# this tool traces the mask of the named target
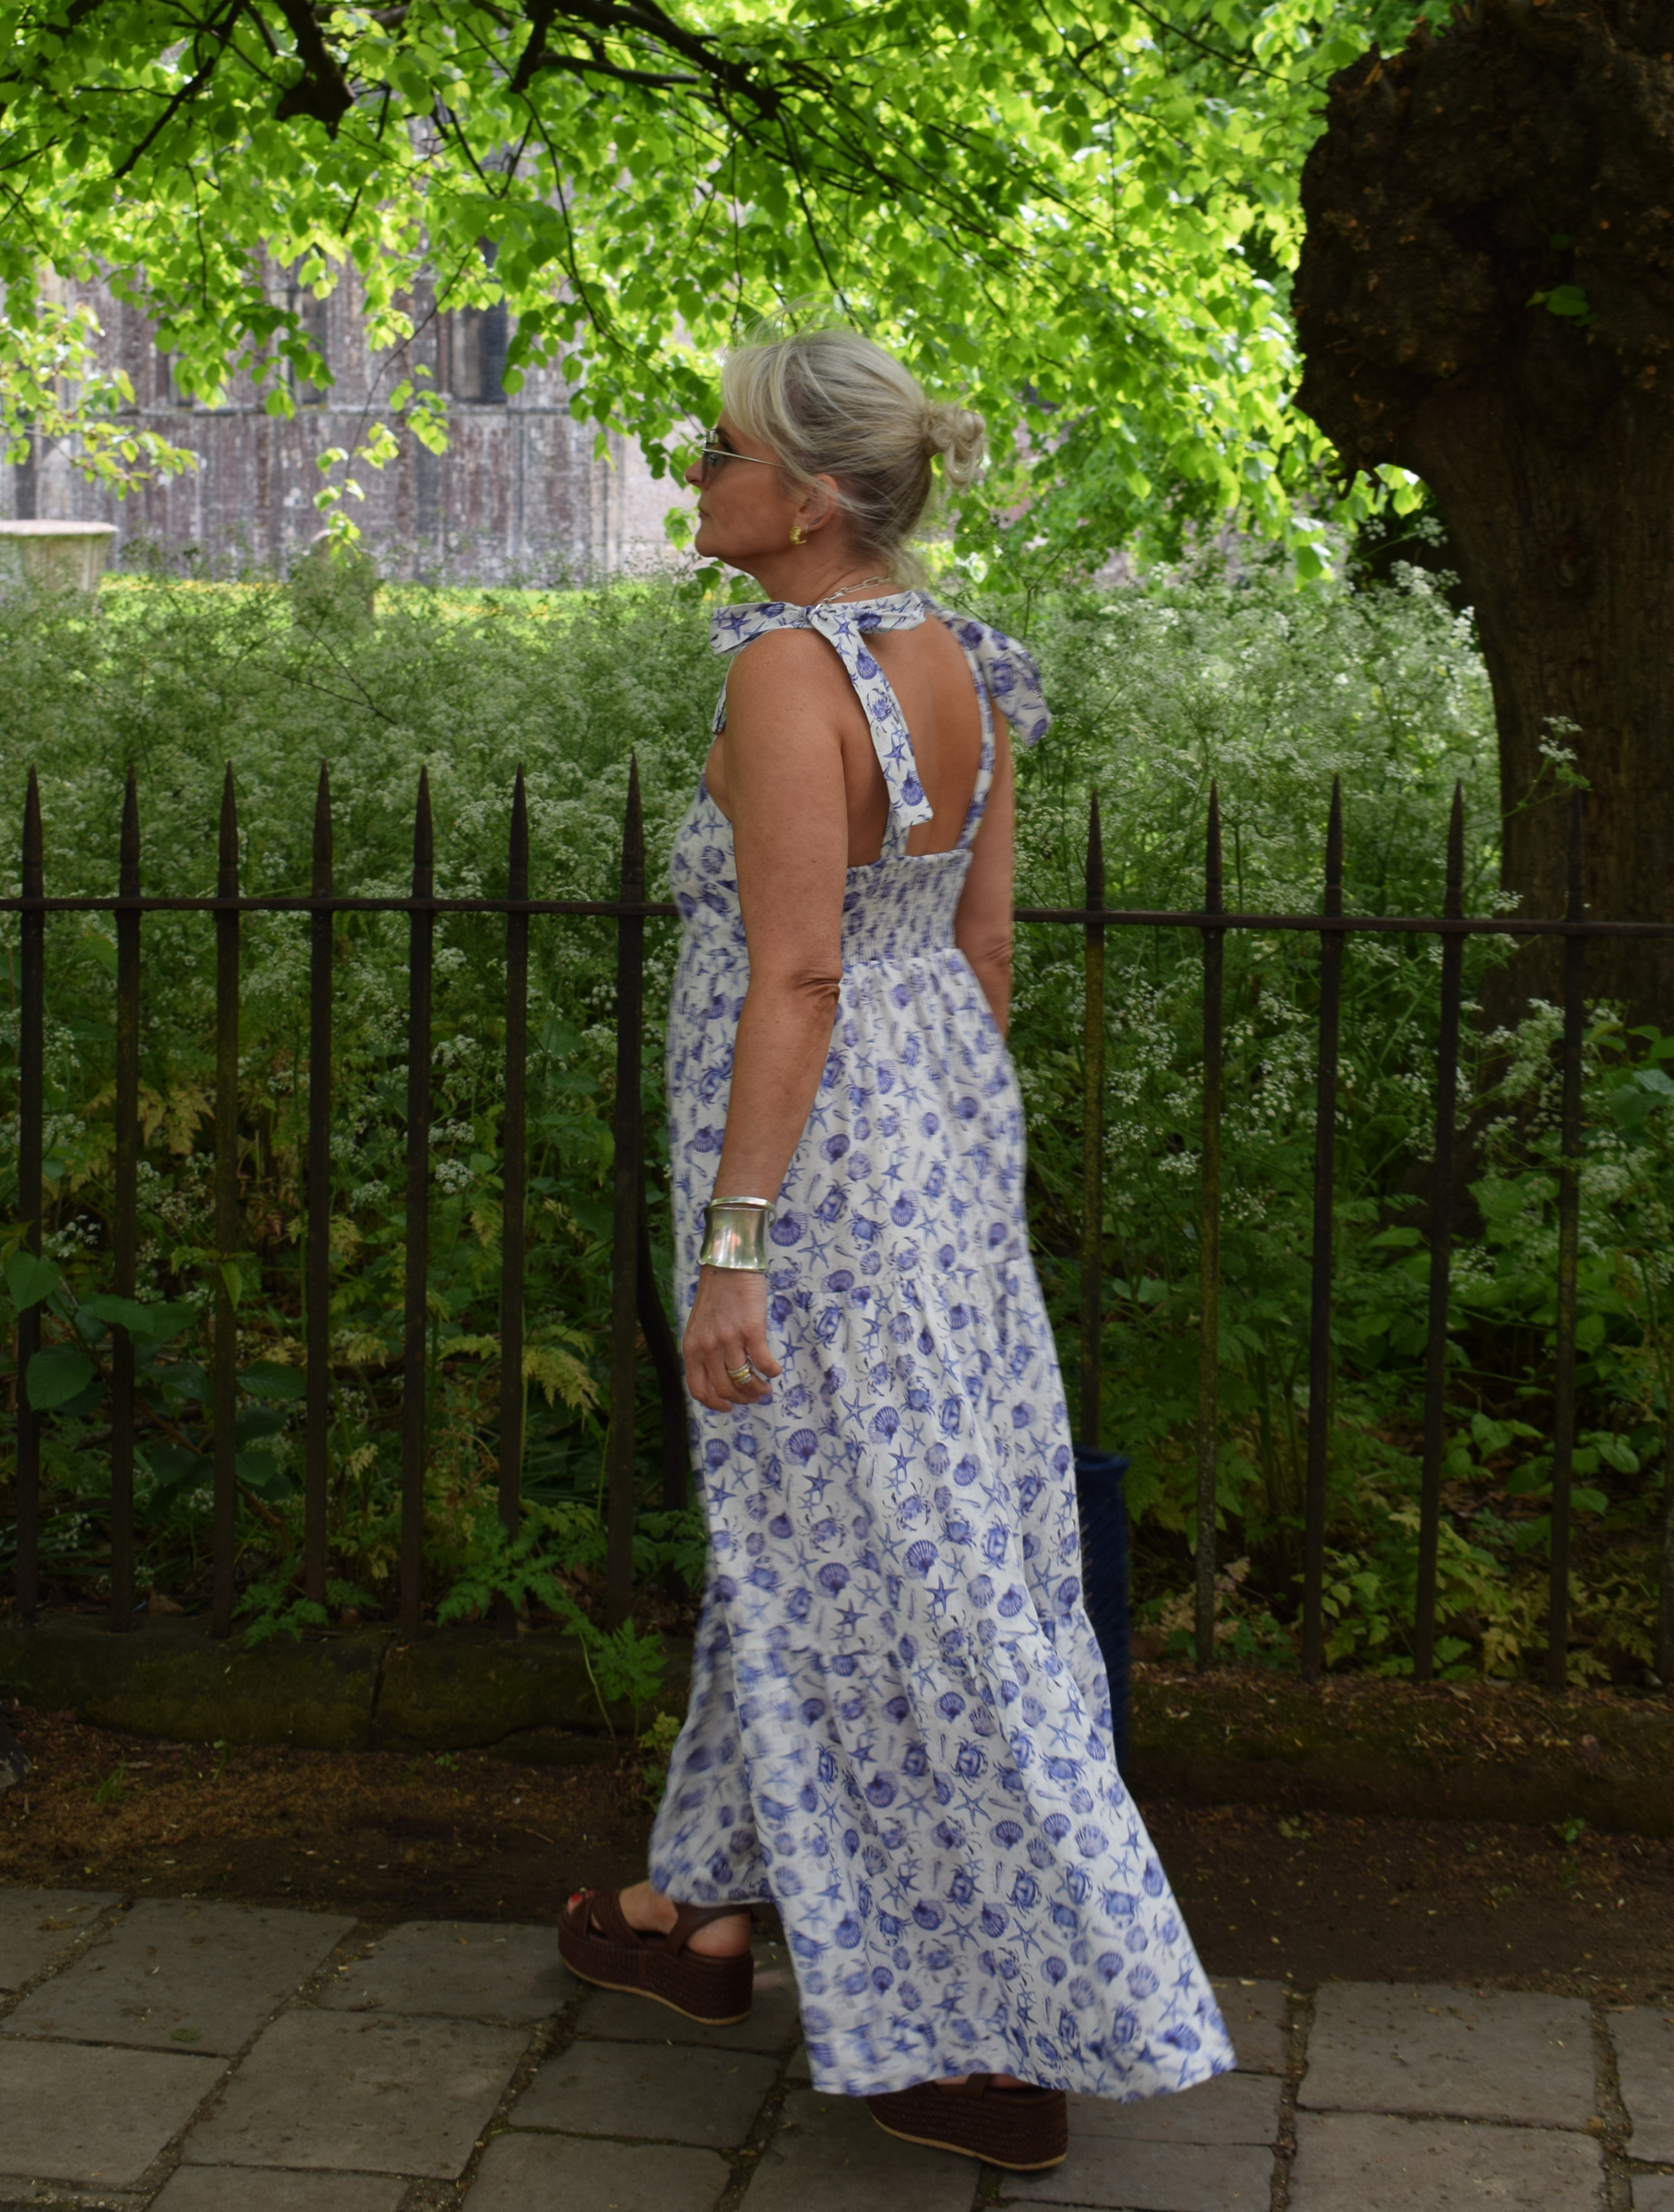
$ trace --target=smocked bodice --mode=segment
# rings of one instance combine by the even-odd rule
[[[952,947],[955,918],[972,856],[968,847],[936,855],[902,856],[849,869],[842,903],[841,950],[845,968],[867,961],[906,961]],[[669,875],[684,927],[686,957],[723,966],[747,961],[747,946],[738,896],[731,825],[720,812],[704,782],[676,841]]]

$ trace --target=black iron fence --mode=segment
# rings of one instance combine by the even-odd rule
[[[530,923],[541,916],[613,919],[618,935],[610,1402],[606,1451],[607,1600],[613,1617],[625,1617],[630,1604],[637,1486],[633,1411],[642,1336],[657,1382],[664,1505],[686,1500],[687,1451],[680,1360],[650,1260],[641,1096],[645,923],[676,918],[673,904],[648,899],[637,767],[630,769],[618,898],[604,901],[530,897],[528,818],[521,772],[513,794],[505,897],[438,897],[428,778],[421,774],[414,824],[411,895],[362,897],[335,890],[330,786],[323,767],[314,816],[312,881],[307,896],[247,897],[239,892],[238,827],[231,767],[223,793],[214,897],[149,897],[141,893],[138,801],[130,773],[114,897],[50,897],[46,893],[40,799],[32,771],[24,815],[21,896],[0,899],[0,911],[19,915],[18,1216],[28,1249],[38,1254],[43,1223],[45,917],[48,913],[109,914],[115,919],[114,1203],[109,1232],[114,1296],[132,1300],[136,1287],[142,921],[149,913],[200,912],[213,917],[216,954],[215,1256],[218,1264],[212,1352],[212,1629],[232,1628],[237,1502],[237,1313],[228,1269],[237,1260],[240,931],[244,915],[288,913],[309,917],[311,961],[306,1143],[303,1594],[323,1600],[327,1574],[331,1083],[314,1080],[333,1063],[332,915],[346,912],[406,913],[409,919],[399,1618],[403,1633],[419,1632],[422,1610],[434,927],[438,915],[501,915],[506,929],[498,1510],[514,1536],[521,1508],[526,1093]],[[1083,905],[1017,909],[1018,922],[1079,930],[1084,935],[1084,1141],[1078,1431],[1083,1447],[1100,1446],[1106,932],[1115,927],[1196,931],[1202,940],[1202,1151],[1195,1648],[1207,1667],[1215,1650],[1215,1500],[1220,1418],[1222,986],[1226,934],[1230,931],[1317,933],[1320,943],[1302,1643],[1302,1672],[1310,1678],[1324,1660],[1338,1063],[1345,939],[1357,933],[1435,935],[1443,946],[1431,1189],[1430,1268],[1414,1675],[1431,1679],[1435,1649],[1463,944],[1470,934],[1564,940],[1560,1159],[1547,1680],[1563,1687],[1566,1664],[1571,1487],[1574,1445],[1582,1071],[1588,938],[1674,936],[1674,925],[1585,919],[1579,795],[1571,820],[1567,911],[1561,920],[1464,916],[1462,796],[1456,789],[1448,843],[1444,912],[1437,917],[1344,915],[1341,791],[1333,789],[1317,914],[1241,914],[1225,910],[1218,799],[1210,792],[1204,864],[1204,901],[1197,912],[1106,908],[1099,816],[1095,798],[1089,816]],[[112,1328],[110,1609],[112,1629],[134,1622],[134,1346],[126,1328]],[[40,1345],[39,1304],[21,1312],[17,1324],[15,1603],[24,1622],[35,1617],[39,1589],[40,1439],[44,1416],[22,1385]],[[1664,1501],[1657,1672],[1674,1678],[1674,1483]]]

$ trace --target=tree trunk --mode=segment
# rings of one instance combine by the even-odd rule
[[[1528,915],[1564,912],[1567,804],[1555,745],[1570,749],[1585,779],[1588,911],[1596,919],[1674,921],[1674,17],[1647,0],[1480,0],[1441,38],[1420,29],[1399,56],[1366,55],[1332,81],[1326,127],[1303,172],[1307,233],[1295,300],[1307,366],[1299,400],[1353,468],[1393,461],[1423,478],[1444,517],[1474,607],[1494,695],[1505,823],[1503,880]],[[1631,1018],[1674,1028],[1674,942],[1605,940],[1589,947],[1589,989],[1626,1002]],[[1552,943],[1521,955],[1495,1000],[1556,996],[1559,952]]]

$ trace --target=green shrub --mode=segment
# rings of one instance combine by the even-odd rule
[[[399,894],[411,872],[413,804],[421,766],[428,774],[442,894],[495,893],[504,884],[509,795],[526,767],[536,895],[609,897],[614,890],[629,755],[637,755],[654,890],[703,757],[719,666],[707,650],[705,608],[672,584],[620,585],[584,595],[385,590],[373,620],[273,587],[108,583],[95,606],[63,597],[0,602],[0,642],[11,679],[0,722],[0,788],[16,822],[27,764],[40,767],[49,892],[114,889],[123,777],[138,774],[145,890],[214,890],[221,777],[233,765],[248,892],[308,889],[315,780],[329,759],[339,890]],[[1225,576],[1037,601],[1029,615],[1058,722],[1020,766],[1020,903],[1079,901],[1087,805],[1098,789],[1111,900],[1140,909],[1192,909],[1201,903],[1204,813],[1219,783],[1228,902],[1256,913],[1317,907],[1332,777],[1342,782],[1347,905],[1365,913],[1439,908],[1447,807],[1464,785],[1469,903],[1492,912],[1498,796],[1486,686],[1467,630],[1422,579],[1361,593]],[[1350,941],[1339,1089],[1330,1648],[1334,1663],[1406,1666],[1413,1574],[1437,946],[1396,936]],[[1229,1650],[1291,1664],[1297,1603],[1313,1147],[1318,940],[1279,930],[1233,934],[1228,944],[1221,1453],[1224,1627]],[[1187,1642],[1185,1590],[1195,1488],[1197,1149],[1201,1123],[1199,940],[1189,930],[1111,932],[1106,1128],[1106,1440],[1133,1456],[1139,1597],[1173,1648]],[[1539,1647],[1553,1183],[1547,1027],[1527,1026],[1489,1100],[1477,1184],[1480,1232],[1462,1243],[1443,1547],[1444,1658],[1511,1672]],[[615,947],[607,923],[537,921],[532,973],[526,1488],[544,1525],[597,1537],[606,1366]],[[1591,1076],[1577,1614],[1596,1669],[1643,1665],[1650,1617],[1649,1521],[1655,1513],[1671,1331],[1663,1233],[1659,1040],[1623,1040],[1601,1010]],[[397,1525],[399,1327],[403,1254],[405,917],[344,915],[335,930],[333,1571],[360,1590],[389,1587]],[[430,1384],[429,1558],[437,1599],[475,1603],[494,1536],[502,930],[491,917],[438,922]],[[177,1307],[175,1334],[141,1355],[145,1568],[193,1595],[207,1533],[202,1321],[212,1292],[212,930],[207,917],[146,920],[141,1296]],[[277,1620],[295,1556],[307,923],[300,915],[249,919],[241,1004],[242,1574]],[[49,1336],[63,1394],[48,1426],[51,1574],[65,1589],[102,1574],[114,931],[106,916],[48,921]],[[1019,930],[1015,1045],[1029,1113],[1036,1245],[1073,1374],[1080,1248],[1080,977],[1073,930]],[[649,927],[647,1100],[655,1244],[665,1261],[658,1038],[675,932]],[[0,1181],[12,1174],[14,1011],[4,1029]],[[647,1498],[657,1453],[649,1374],[639,1406]],[[651,1543],[686,1548],[692,1529],[664,1528]]]

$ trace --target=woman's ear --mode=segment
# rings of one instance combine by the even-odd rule
[[[809,533],[828,523],[840,508],[838,488],[834,479],[828,475],[817,478],[804,496],[798,511],[798,524]]]

